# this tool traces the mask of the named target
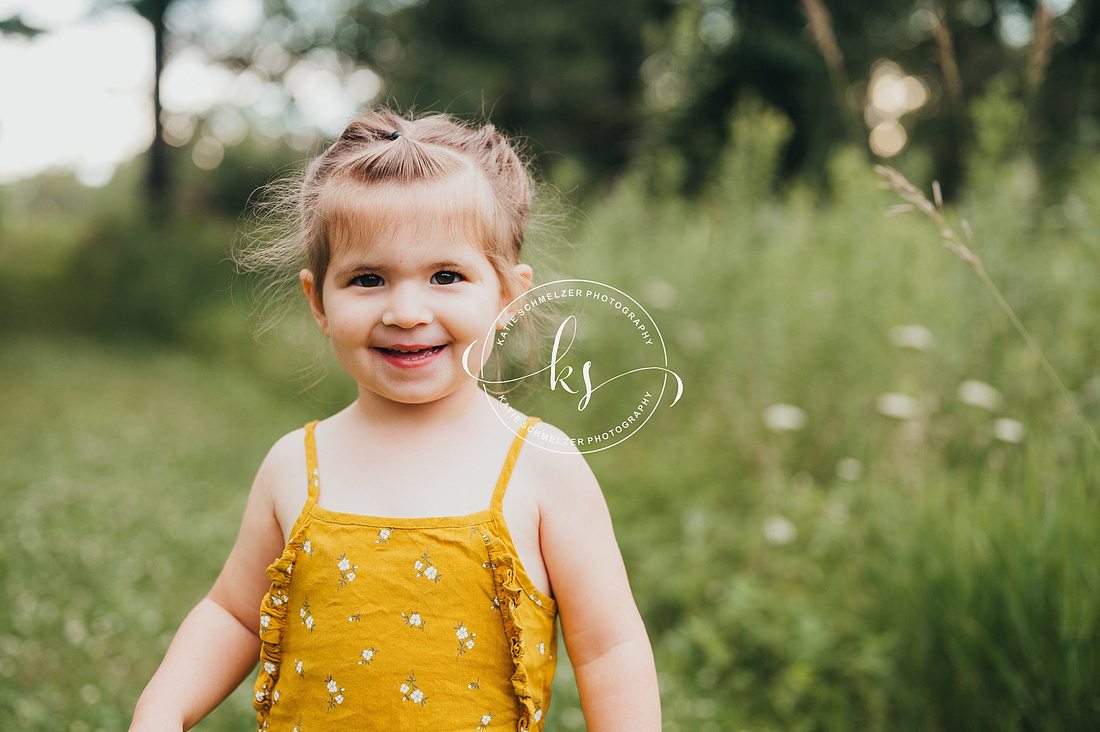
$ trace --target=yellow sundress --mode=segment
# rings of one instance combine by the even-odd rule
[[[308,498],[283,553],[267,570],[273,584],[261,607],[261,665],[254,689],[259,729],[281,732],[318,732],[322,730],[363,730],[455,732],[471,730],[540,730],[549,701],[557,651],[555,601],[534,587],[519,561],[502,512],[503,497],[528,428],[538,420],[530,418],[511,445],[488,509],[467,516],[435,518],[383,518],[334,512],[318,506],[319,479],[313,422],[306,426],[305,441],[308,475]]]

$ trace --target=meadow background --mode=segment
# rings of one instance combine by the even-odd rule
[[[1093,730],[1100,724],[1100,451],[974,271],[942,245],[939,228],[919,212],[885,215],[902,200],[881,186],[874,163],[896,165],[932,199],[931,180],[944,180],[946,220],[974,231],[972,248],[1057,371],[1085,420],[1100,428],[1100,154],[1095,89],[1047,73],[1061,63],[1079,79],[1097,79],[1096,12],[1092,5],[962,2],[945,5],[838,2],[830,24],[819,2],[784,10],[685,0],[677,5],[633,3],[614,28],[638,52],[623,120],[576,129],[599,80],[551,103],[526,75],[537,60],[559,61],[563,79],[584,74],[545,47],[509,57],[522,11],[476,28],[503,38],[481,57],[441,44],[455,78],[433,73],[422,48],[407,64],[370,58],[397,104],[412,104],[405,87],[431,75],[446,102],[477,68],[489,90],[512,68],[526,102],[498,93],[504,116],[551,152],[535,157],[549,188],[557,188],[556,225],[534,237],[537,268],[607,282],[633,295],[653,313],[685,388],[684,399],[620,447],[589,456],[611,507],[636,596],[655,648],[667,730]],[[270,444],[288,430],[342,408],[353,392],[300,311],[257,339],[247,280],[235,278],[226,256],[249,224],[239,216],[256,186],[292,168],[321,138],[247,136],[223,147],[212,167],[201,146],[214,113],[193,121],[193,137],[167,148],[171,186],[162,196],[149,181],[153,152],[126,164],[103,186],[90,188],[59,172],[0,187],[0,729],[77,732],[126,729],[133,705],[184,615],[209,587],[235,536],[251,477]],[[871,102],[875,68],[903,56],[930,96],[922,106],[891,118],[908,129],[903,147],[887,156]],[[447,10],[431,2],[370,8],[383,40],[446,30]],[[584,729],[572,674],[562,663],[546,730]],[[250,682],[196,729],[211,732],[251,729]],[[804,66],[807,80],[761,84],[780,49]],[[632,133],[621,151],[598,145],[618,124]],[[270,17],[304,24],[293,3],[272,3]],[[783,103],[808,89],[821,95],[818,107]],[[1063,125],[1065,95],[1077,95],[1075,125]],[[352,17],[366,5],[345,2],[332,18]],[[592,361],[612,363],[617,355],[593,345]],[[592,9],[588,30],[616,20]],[[461,3],[476,19],[491,3]],[[598,45],[582,33],[574,55]],[[1013,40],[1014,16],[1031,35]],[[580,33],[564,21],[544,32]],[[558,19],[545,2],[532,11]]]

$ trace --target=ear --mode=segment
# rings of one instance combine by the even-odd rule
[[[532,285],[533,279],[533,270],[529,265],[521,263],[514,266],[512,273],[513,277],[509,279],[509,286],[502,291],[501,305],[502,311],[495,326],[498,330],[504,328],[507,324],[516,314],[519,309],[523,304],[521,300],[516,300],[519,296],[528,291]]]
[[[325,335],[329,336],[327,317],[325,313],[321,293],[321,288],[317,283],[313,272],[308,269],[302,269],[299,275],[303,289],[311,308],[312,314],[318,326]]]

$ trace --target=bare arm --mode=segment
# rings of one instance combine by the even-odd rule
[[[190,729],[219,704],[240,684],[257,662],[260,648],[259,627],[260,604],[269,586],[265,568],[283,551],[283,536],[274,511],[273,486],[280,473],[279,442],[268,456],[257,475],[250,494],[237,540],[211,591],[188,615],[177,632],[160,666],[139,699],[130,730],[136,732]]]
[[[635,605],[603,495],[582,456],[553,454],[541,459],[558,462],[553,483],[540,493],[540,542],[560,613],[566,647],[574,667],[587,727],[592,732],[658,732],[661,728],[661,710],[653,656],[646,630]]]

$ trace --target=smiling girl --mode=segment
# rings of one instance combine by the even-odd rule
[[[582,456],[522,447],[537,418],[523,416],[515,434],[461,362],[468,347],[509,322],[533,278],[520,257],[531,198],[531,178],[509,143],[490,126],[470,129],[443,115],[414,120],[383,111],[357,118],[307,170],[298,201],[299,234],[293,248],[275,246],[257,256],[296,268],[314,318],[358,390],[358,398],[341,412],[283,436],[270,450],[253,482],[238,539],[210,593],[188,615],[137,705],[131,730],[179,730],[191,727],[227,696],[260,660],[253,696],[261,731],[542,729],[557,658],[557,620],[574,667],[588,730],[657,731],[662,726],[651,648],[632,596],[603,495]],[[541,423],[534,428],[565,439],[556,429]]]

